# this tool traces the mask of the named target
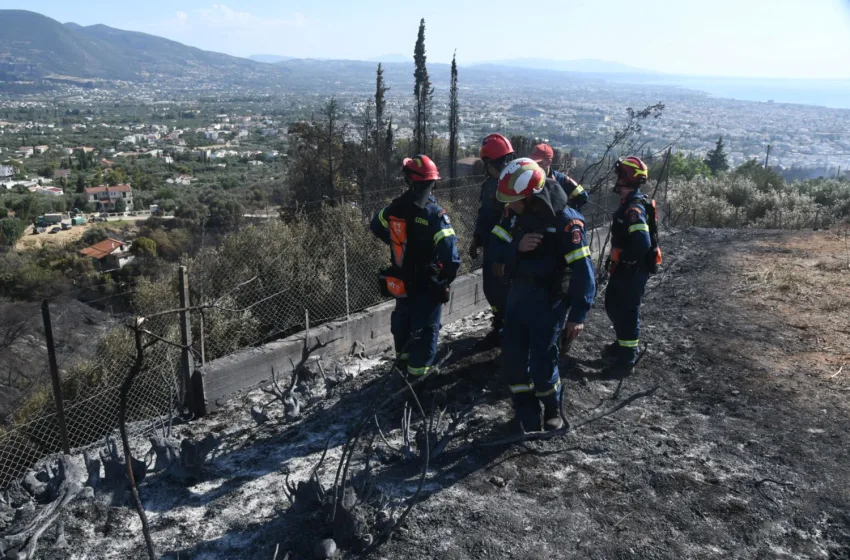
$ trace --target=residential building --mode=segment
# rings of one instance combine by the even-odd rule
[[[193,179],[190,175],[181,174],[174,178],[170,178],[166,180],[166,183],[170,184],[185,185],[190,185]]]
[[[69,169],[55,169],[54,172],[53,177],[54,179],[58,179],[62,178],[69,179],[71,174],[71,170]]]
[[[124,200],[127,212],[133,210],[133,202],[132,189],[130,185],[124,184],[125,185],[109,186],[103,185],[96,187],[86,188],[85,192],[89,203],[95,205],[98,211],[114,211],[116,202],[120,199]]]
[[[35,153],[42,154],[48,151],[49,150],[49,146],[45,145],[38,145],[40,146],[35,146],[34,149]]]
[[[0,179],[5,179],[13,177],[15,175],[15,171],[14,167],[5,165],[0,165]]]
[[[24,158],[28,158],[32,156],[34,152],[34,148],[32,147],[22,147],[17,150],[16,154],[17,154]]]
[[[64,194],[63,189],[57,187],[31,186],[28,188],[29,192],[38,194],[42,194],[54,196],[63,196]]]
[[[131,243],[124,242],[113,238],[108,238],[104,240],[80,251],[80,254],[92,258],[97,268],[103,272],[119,269],[133,261],[135,257],[130,253]]]

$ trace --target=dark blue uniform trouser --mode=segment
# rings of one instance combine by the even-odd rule
[[[605,303],[606,312],[614,327],[617,339],[618,349],[616,356],[616,365],[633,366],[637,358],[640,330],[640,321],[639,310],[648,279],[648,273],[637,268],[618,265],[610,277],[606,292]]]
[[[560,401],[560,380],[558,366],[560,356],[559,343],[560,335],[565,323],[569,307],[563,300],[552,301],[547,289],[537,286],[514,282],[509,292],[502,339],[502,355],[504,359],[505,376],[511,390],[514,407],[518,409],[527,406],[536,406],[537,398],[547,405],[557,405]]]
[[[506,312],[509,285],[505,277],[497,277],[493,275],[494,251],[485,247],[483,253],[483,263],[482,267],[483,285],[483,290],[485,297],[490,305],[494,318],[494,324],[497,328],[501,326]]]
[[[412,294],[405,298],[396,299],[396,307],[391,316],[391,331],[394,337],[395,349],[399,354],[409,343],[401,358],[407,358],[408,366],[408,371],[411,375],[420,376],[428,373],[436,358],[438,337],[441,326],[442,303],[432,294]]]

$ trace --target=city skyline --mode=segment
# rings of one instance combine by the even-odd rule
[[[459,4],[437,0],[425,6],[398,6],[386,0],[375,1],[366,10],[333,0],[314,5],[258,0],[216,4],[208,0],[150,1],[144,10],[97,0],[82,5],[46,0],[38,5],[38,12],[64,23],[98,24],[156,35],[208,50],[244,57],[260,53],[300,58],[375,59],[389,55],[411,56],[420,16],[426,20],[426,44],[430,62],[448,63],[456,49],[460,65],[528,58],[542,58],[562,61],[592,59],[608,61],[656,72],[674,75],[806,79],[850,79],[850,70],[844,62],[850,58],[850,2],[839,0],[812,0],[803,11],[792,2],[767,3],[760,0],[719,0],[709,10],[669,0],[654,0],[636,7],[625,0],[609,0],[603,5],[580,1],[569,6],[552,6],[536,20],[525,11],[518,14],[512,4],[499,0],[488,3]],[[30,5],[16,0],[0,0],[0,9],[30,9]]]

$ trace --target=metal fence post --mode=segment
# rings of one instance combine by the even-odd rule
[[[189,309],[190,305],[188,272],[186,266],[180,266],[178,272],[179,298],[181,310],[179,316],[181,339],[181,361],[180,384],[184,404],[192,410],[194,410],[193,390],[191,381],[194,370],[194,362],[191,350],[192,341],[191,320]]]
[[[344,269],[345,291],[346,316],[350,321],[350,307],[349,284],[349,271],[348,267],[347,244],[347,236],[345,232],[343,232],[343,247]]]
[[[59,427],[63,451],[66,455],[70,455],[70,448],[65,419],[58,366],[56,358],[52,327],[49,310],[48,300],[44,299],[42,305],[42,312],[49,363]]]

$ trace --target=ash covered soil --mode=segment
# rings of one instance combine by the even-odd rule
[[[508,393],[499,377],[498,351],[477,352],[474,345],[490,324],[485,313],[445,327],[441,350],[454,352],[441,373],[418,391],[426,408],[445,403],[444,425],[458,416],[457,435],[431,464],[418,503],[392,539],[367,555],[372,558],[403,559],[524,558],[850,558],[850,267],[846,231],[804,232],[689,230],[664,237],[666,271],[651,278],[643,310],[642,342],[649,345],[635,375],[623,381],[599,379],[598,351],[614,337],[599,297],[582,338],[573,347],[574,368],[563,374],[566,413],[574,429],[560,438],[483,447],[512,433]],[[224,441],[199,481],[188,486],[153,473],[139,486],[159,556],[172,559],[272,558],[276,547],[291,560],[312,557],[314,544],[332,533],[319,508],[290,507],[284,484],[308,480],[328,443],[327,456],[316,473],[326,488],[332,485],[345,441],[378,392],[399,389],[402,382],[382,384],[391,365],[385,358],[349,362],[345,380],[309,406],[297,422],[285,421],[281,404],[265,407],[272,420],[258,427],[251,418],[250,407],[271,400],[258,389],[231,401],[209,417],[176,427],[178,436],[222,435]],[[40,558],[145,558],[139,522],[131,507],[111,507],[97,500],[76,500],[63,512],[67,548],[51,549],[50,531],[44,536]],[[420,461],[401,456],[403,398],[377,412],[386,440],[371,438],[375,511],[411,496],[418,486]],[[142,457],[151,446],[141,437],[134,442],[136,457]],[[342,551],[337,556],[355,557],[358,553]],[[363,468],[355,457],[351,471]]]

